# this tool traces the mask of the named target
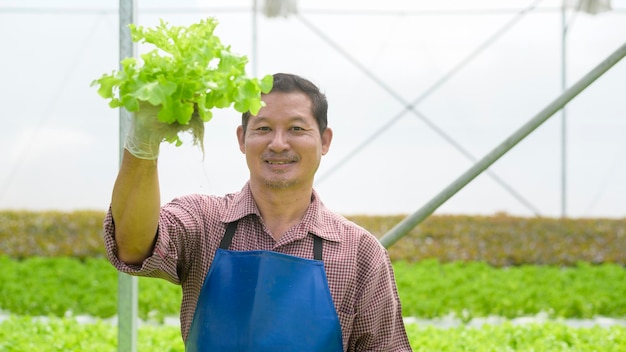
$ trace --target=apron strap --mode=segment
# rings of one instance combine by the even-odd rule
[[[314,259],[317,260],[321,261],[322,260],[322,256],[323,246],[322,238],[311,233],[309,233],[313,236],[314,242]]]
[[[235,221],[228,224],[226,231],[220,243],[219,249],[220,248],[221,249],[228,250],[230,246],[237,227],[238,221]]]
[[[238,223],[238,221],[235,221],[228,224],[224,235],[220,243],[219,249],[228,250],[232,242]],[[313,237],[314,242],[314,246],[313,250],[314,254],[314,259],[320,261],[322,260],[323,246],[323,242],[321,237],[317,236],[312,233],[308,233]]]

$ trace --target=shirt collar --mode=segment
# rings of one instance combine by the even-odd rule
[[[232,202],[227,207],[226,211],[222,217],[222,221],[226,223],[234,222],[252,214],[256,215],[260,217],[260,213],[254,200],[251,191],[250,186],[248,181],[244,186],[240,192],[235,194],[232,198]]]
[[[311,203],[299,226],[304,226],[303,231],[310,232],[317,236],[330,241],[339,242],[342,237],[337,229],[332,228],[327,225],[332,223],[330,217],[331,215],[329,211],[321,201],[317,193],[314,189],[312,192]]]
[[[312,233],[317,236],[330,241],[339,242],[341,238],[339,231],[331,228],[325,227],[326,222],[330,223],[330,215],[328,210],[321,201],[316,191],[312,190],[311,202],[302,220],[298,226],[297,231],[303,233]],[[228,223],[239,220],[249,215],[257,215],[260,219],[260,213],[252,195],[249,180],[239,193],[236,193],[232,199],[232,203],[228,207],[222,218],[223,222]]]

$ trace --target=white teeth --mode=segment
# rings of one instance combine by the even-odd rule
[[[281,165],[291,163],[288,161],[268,161],[269,164],[277,165]]]

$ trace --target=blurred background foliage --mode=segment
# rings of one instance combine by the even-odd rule
[[[592,264],[611,263],[624,265],[626,261],[626,219],[599,218],[595,219],[555,218],[531,218],[510,216],[506,214],[495,214],[491,216],[448,215],[432,215],[389,249],[389,253],[393,261],[416,262],[435,258],[442,262],[482,262],[495,266],[513,266],[526,264],[571,266],[583,261]],[[81,259],[104,257],[105,253],[101,236],[104,211],[92,211],[60,212],[56,211],[0,211],[0,254],[16,259],[31,257],[72,257]],[[347,217],[380,238],[405,216],[355,216]]]

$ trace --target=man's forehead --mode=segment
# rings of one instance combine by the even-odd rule
[[[266,115],[261,113],[257,116],[253,115],[250,116],[249,123],[261,123],[272,122],[278,120],[278,118],[274,118],[270,115]],[[288,116],[290,117],[280,119],[280,120],[293,123],[294,122],[300,122],[305,123],[310,122],[309,120],[314,118],[306,119],[308,118],[304,117],[299,115],[296,115],[292,116]]]
[[[298,90],[294,90],[292,91],[287,92],[281,91],[272,91],[268,93],[265,93],[261,94],[261,100],[265,101],[267,100],[271,100],[274,98],[283,98],[287,97],[292,98],[303,98],[310,103],[311,103],[311,99],[305,92]]]

